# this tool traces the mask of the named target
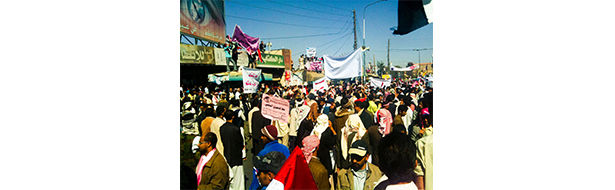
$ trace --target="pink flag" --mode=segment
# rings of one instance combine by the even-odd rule
[[[232,40],[236,42],[241,46],[246,49],[246,50],[250,55],[258,51],[259,38],[249,36],[242,31],[240,27],[236,24],[233,34]]]

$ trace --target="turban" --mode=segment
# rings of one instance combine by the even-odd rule
[[[309,163],[311,159],[312,155],[312,154],[314,151],[319,145],[319,143],[320,139],[315,135],[311,135],[306,137],[302,140],[303,148],[301,148],[303,154],[305,158],[307,163]]]
[[[393,119],[391,113],[386,109],[379,109],[376,114],[377,122],[379,125],[379,126],[378,130],[381,134],[386,135],[391,132],[391,124],[393,123]]]

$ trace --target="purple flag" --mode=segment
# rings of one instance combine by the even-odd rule
[[[232,40],[236,42],[244,48],[250,54],[252,54],[258,50],[259,40],[259,38],[252,37],[242,32],[242,31],[238,25],[235,25],[235,28],[233,33]]]

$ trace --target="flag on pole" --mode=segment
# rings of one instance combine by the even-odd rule
[[[250,36],[244,33],[238,25],[235,25],[235,28],[233,33],[232,40],[236,42],[245,49],[249,53],[247,54],[252,54],[258,51],[259,38],[253,37]]]
[[[275,177],[271,182],[267,188],[267,190],[278,190],[301,189],[318,189],[313,178],[301,149],[297,146],[290,155],[280,170]]]
[[[399,35],[404,35],[409,33],[428,24],[434,22],[429,18],[431,18],[432,8],[431,4],[432,0],[398,0],[398,28],[392,33]]]

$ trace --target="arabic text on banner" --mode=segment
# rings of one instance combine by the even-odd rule
[[[244,93],[256,93],[260,79],[261,74],[261,70],[257,69],[243,68],[242,75],[243,73],[243,81]]]
[[[374,87],[381,88],[387,87],[390,86],[391,82],[390,80],[386,80],[374,78],[371,78],[370,81],[370,85]]]
[[[263,117],[273,120],[277,120],[282,121],[285,123],[288,123],[289,115],[289,101],[282,98],[281,98],[266,94],[263,94],[262,101],[262,113]]]
[[[313,89],[318,90],[324,90],[328,89],[328,86],[326,81],[326,77],[324,77],[318,80],[314,81],[313,85]]]

